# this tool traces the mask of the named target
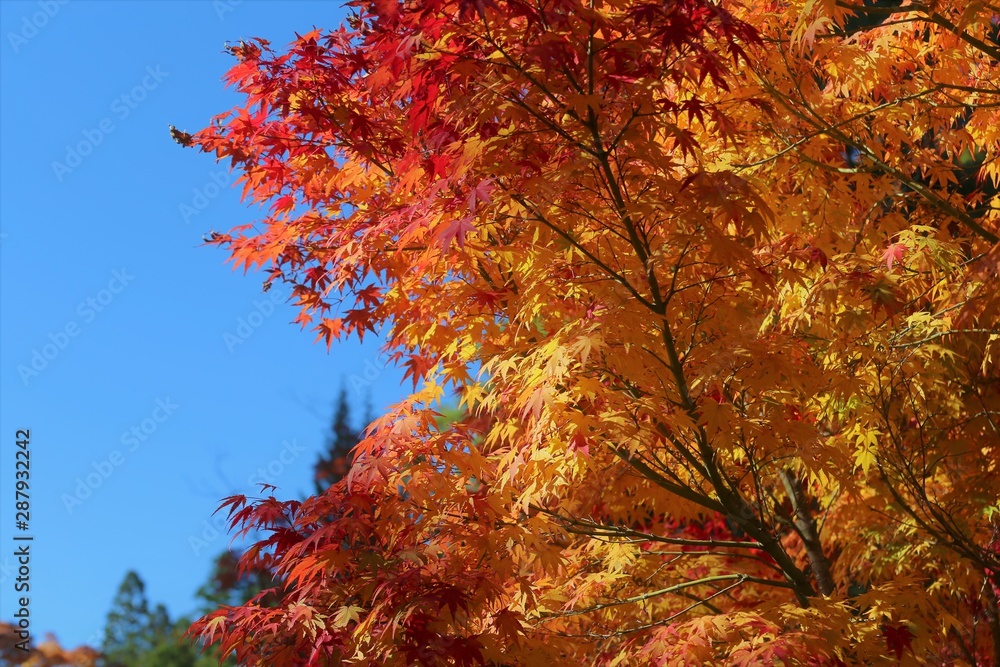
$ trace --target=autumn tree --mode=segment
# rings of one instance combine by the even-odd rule
[[[61,646],[54,635],[48,634],[42,642],[35,643],[30,639],[25,639],[20,633],[20,628],[14,624],[0,622],[0,664],[15,667],[96,667],[99,663],[100,651],[88,646],[80,646],[74,649],[67,649]]]
[[[1000,658],[1000,497],[999,246],[1000,10],[983,2],[802,0],[647,1],[354,2],[348,24],[329,32],[309,31],[280,53],[260,39],[229,47],[237,62],[226,76],[245,101],[193,136],[190,144],[231,163],[249,200],[271,206],[264,219],[209,238],[230,252],[236,268],[266,270],[265,286],[289,284],[300,322],[325,343],[375,332],[414,385],[412,394],[370,425],[347,478],[304,502],[236,496],[224,502],[236,530],[265,532],[242,563],[276,571],[286,591],[277,607],[246,604],[222,608],[194,625],[196,635],[253,665],[632,664],[985,665]],[[449,391],[459,394],[465,417],[441,421],[437,412]]]

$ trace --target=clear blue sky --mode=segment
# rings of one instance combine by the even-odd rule
[[[14,610],[13,568],[15,431],[31,430],[31,614],[36,640],[52,630],[67,647],[98,637],[112,598],[128,568],[140,572],[152,602],[165,602],[173,616],[194,611],[194,593],[229,537],[215,537],[199,550],[191,540],[213,535],[206,524],[224,494],[254,491],[252,479],[262,468],[284,497],[299,497],[311,490],[311,467],[321,448],[339,386],[344,383],[359,416],[369,393],[376,412],[403,396],[399,372],[385,368],[375,340],[337,345],[329,352],[291,322],[295,311],[281,300],[276,305],[260,290],[263,277],[232,272],[221,249],[200,246],[203,234],[257,219],[259,212],[240,203],[237,190],[215,187],[228,173],[203,153],[181,149],[168,138],[168,123],[193,132],[239,100],[219,79],[232,62],[223,43],[260,35],[279,47],[312,27],[335,28],[345,14],[338,3],[234,0],[175,2],[3,1],[0,53],[0,357],[0,619],[10,619]]]

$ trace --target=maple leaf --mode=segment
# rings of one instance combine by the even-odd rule
[[[432,369],[437,363],[433,360],[419,354],[407,355],[407,359],[403,364],[406,369],[401,381],[405,381],[409,377],[412,381],[414,389],[419,382],[427,376],[428,371]]]
[[[914,636],[910,629],[905,624],[899,623],[897,624],[884,624],[881,628],[882,634],[890,651],[894,653],[897,660],[901,660],[905,651],[911,647]]]
[[[472,223],[473,218],[470,215],[465,217],[453,220],[443,227],[439,237],[441,246],[446,250],[450,247],[453,241],[457,242],[459,248],[464,249],[466,235],[475,231],[476,227]]]
[[[590,444],[587,438],[577,432],[571,439],[568,445],[571,450],[586,456],[590,456]]]
[[[360,613],[364,611],[361,607],[350,605],[341,607],[333,617],[334,628],[337,629],[345,628],[350,622],[358,622],[360,617]]]
[[[331,347],[334,341],[339,339],[344,329],[344,320],[337,318],[324,318],[316,329],[318,333],[315,341],[321,340],[325,342],[327,349]]]
[[[893,264],[901,261],[907,249],[906,245],[899,243],[893,243],[888,246],[881,256],[880,260],[886,264],[887,269],[891,271]]]
[[[488,178],[481,181],[470,191],[467,199],[467,203],[470,215],[475,215],[479,203],[488,203],[490,200],[490,196],[493,189],[493,178]]]

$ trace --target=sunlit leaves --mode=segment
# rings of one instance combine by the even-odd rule
[[[327,347],[345,336],[380,333],[389,361],[403,368],[410,395],[370,426],[347,480],[300,504],[269,498],[227,500],[234,528],[268,532],[247,557],[279,574],[288,588],[277,610],[245,605],[197,625],[202,636],[269,665],[300,665],[305,656],[333,664],[893,664],[897,657],[989,655],[988,635],[964,630],[983,622],[1000,566],[996,549],[1000,330],[996,189],[998,67],[988,56],[986,12],[949,1],[871,16],[833,0],[762,2],[455,2],[359,4],[347,28],[301,36],[283,53],[258,40],[233,50],[239,61],[228,76],[246,101],[193,140],[242,171],[245,195],[270,213],[258,224],[213,237],[242,269],[266,267],[270,280],[290,283],[298,317]],[[443,417],[438,411],[453,391],[464,413]]]

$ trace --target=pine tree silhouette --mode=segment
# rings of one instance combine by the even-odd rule
[[[346,389],[341,387],[336,403],[334,417],[326,449],[319,457],[314,467],[316,491],[320,493],[347,475],[350,467],[350,452],[362,437],[362,429],[356,428],[352,425],[351,411]],[[370,413],[370,405],[366,411]]]

